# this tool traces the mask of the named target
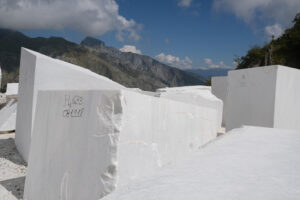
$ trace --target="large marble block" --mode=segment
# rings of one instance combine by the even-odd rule
[[[94,73],[87,69],[45,56],[36,52],[23,48],[22,47],[21,54],[18,102],[16,125],[16,145],[23,158],[27,161],[29,152],[35,109],[37,94],[38,90],[45,89],[55,89],[59,90],[68,89],[117,89],[124,88],[123,86],[107,78]]]
[[[219,112],[212,108],[146,95],[130,90],[102,90],[98,91],[40,91],[38,96],[27,177],[25,188],[25,199],[31,200],[40,199],[54,199],[65,198],[74,200],[79,199],[98,199],[104,195],[109,193],[117,186],[129,184],[132,180],[136,180],[153,174],[158,168],[181,160],[201,146],[216,138],[218,128],[216,121]]]
[[[152,174],[157,169],[167,164],[181,160],[186,157],[189,153],[197,149],[201,146],[216,138],[220,125],[218,122],[219,110],[186,102],[175,101],[171,99],[155,97],[138,93],[133,91],[124,91],[123,124],[120,136],[119,151],[119,158],[120,184],[123,185],[134,179]]]
[[[157,92],[161,98],[165,98],[194,105],[203,107],[210,108],[216,111],[217,113],[215,121],[217,127],[221,128],[222,117],[223,109],[223,102],[214,95],[212,94],[211,87],[207,86],[184,86],[186,87],[182,87],[162,88],[157,90]]]
[[[228,74],[228,91],[226,109],[226,128],[228,130],[245,125],[249,125],[269,127],[300,130],[300,119],[299,115],[300,107],[300,70],[283,66],[275,65],[277,66],[270,66],[231,71]]]
[[[222,121],[222,125],[225,126],[225,118],[226,106],[227,90],[228,86],[227,81],[227,77],[225,76],[218,76],[216,77],[212,77],[211,82],[212,92],[215,96],[223,101],[223,108]]]
[[[246,126],[238,129],[234,129],[194,153],[183,162],[169,165],[152,176],[136,181],[129,185],[122,187],[118,187],[115,192],[103,198],[103,200],[295,200],[299,199],[300,193],[300,172],[299,174],[300,158],[299,154],[300,148],[300,131]]]
[[[39,92],[36,110],[35,120],[25,187],[24,199],[28,200],[53,199],[64,199],[81,200],[85,199],[94,200],[98,199],[102,197],[113,190],[116,184],[117,150],[117,145],[120,132],[122,111],[121,100],[121,95],[119,91],[107,91],[103,92],[95,91],[87,91],[83,92],[75,91],[53,91],[43,92]]]

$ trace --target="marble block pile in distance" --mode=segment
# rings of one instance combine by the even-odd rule
[[[125,185],[132,181],[142,177],[151,175],[159,168],[170,163],[182,160],[191,152],[215,138],[221,125],[222,103],[210,93],[210,88],[206,88],[193,94],[194,90],[182,94],[189,96],[190,100],[179,98],[180,94],[167,97],[159,97],[155,93],[145,92],[127,88],[106,78],[74,65],[59,61],[26,49],[22,49],[20,76],[19,99],[17,117],[16,146],[25,158],[29,158],[27,178],[25,188],[25,197],[29,199],[42,199],[48,195],[53,199],[65,198],[74,199],[92,199],[99,198],[111,192],[118,185]],[[191,87],[184,87],[179,90],[190,91]]]

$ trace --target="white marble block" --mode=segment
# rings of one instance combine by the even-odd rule
[[[57,199],[61,199],[84,200],[82,199],[96,200],[111,192],[116,187],[117,150],[121,124],[122,111],[120,91],[49,91],[45,92],[43,91],[39,93],[36,109],[35,122],[32,140],[27,174],[26,178],[24,200]]]
[[[229,130],[245,125],[251,125],[258,126],[300,130],[300,119],[299,115],[300,109],[300,70],[283,66],[276,65],[274,66],[270,66],[253,68],[230,71],[228,74],[228,91],[226,109],[226,129]]]
[[[223,108],[222,121],[222,125],[225,126],[225,119],[226,105],[227,91],[228,85],[227,80],[227,76],[218,76],[216,77],[212,77],[211,81],[212,87],[212,92],[215,96],[223,101]]]
[[[181,160],[201,146],[216,138],[219,127],[218,121],[220,113],[217,109],[213,109],[205,106],[200,106],[195,104],[177,101],[171,99],[155,97],[138,93],[133,91],[124,91],[123,124],[120,135],[119,152],[119,158],[120,184],[123,185],[134,179],[152,174],[155,170],[167,164]]]
[[[126,185],[133,181],[152,174],[161,167],[181,160],[203,145],[216,138],[218,127],[216,122],[218,114],[217,110],[207,107],[141,94],[135,91],[123,90],[117,90],[111,91],[107,90],[93,91],[40,91],[37,102],[33,134],[29,160],[29,166],[25,188],[25,199],[31,200],[42,199],[54,199],[65,198],[74,200],[78,199],[98,199],[114,190],[115,186]]]
[[[36,52],[23,48],[21,49],[21,61],[20,68],[18,104],[16,124],[16,145],[23,158],[27,161],[29,152],[35,110],[36,100],[38,90],[49,89],[55,89],[59,90],[70,89],[117,89],[124,88],[123,86],[107,78],[94,73],[87,69],[45,56]]]
[[[300,175],[299,171],[300,161],[300,131],[246,126],[241,128],[234,129],[217,139],[213,142],[194,153],[183,162],[169,165],[152,176],[136,181],[132,184],[117,188],[115,192],[103,198],[103,200],[298,200],[300,195]]]
[[[165,98],[194,105],[212,109],[216,111],[216,117],[218,117],[214,120],[216,123],[216,127],[222,128],[221,127],[223,108],[223,102],[214,95],[212,94],[211,87],[207,86],[183,86],[185,87],[180,87],[164,88],[158,89],[157,92],[161,98]]]
[[[8,96],[17,97],[18,93],[18,89],[19,85],[18,83],[7,83],[6,94],[5,92],[6,96]]]

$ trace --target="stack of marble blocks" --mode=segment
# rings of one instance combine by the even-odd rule
[[[223,100],[224,104],[225,121],[226,131],[246,125],[267,127],[285,129],[300,130],[300,120],[299,116],[300,108],[300,70],[288,67],[277,65],[260,67],[229,71],[227,77],[212,77],[212,92],[219,98]]]
[[[23,48],[21,52],[21,60],[16,132],[16,144],[19,151],[28,164],[28,168],[25,185],[24,199],[98,199],[110,193],[119,185],[125,185],[136,179],[153,174],[156,170],[170,163],[179,161],[198,148],[216,138],[217,132],[221,127],[223,102],[211,94],[210,89],[190,87],[180,88],[173,91],[158,91],[154,93],[137,91],[127,88],[104,77],[83,68],[57,60]],[[180,97],[184,94],[185,98]]]

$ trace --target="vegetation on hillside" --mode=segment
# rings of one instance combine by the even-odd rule
[[[253,67],[271,65],[283,65],[291,67],[300,69],[300,12],[295,17],[293,21],[294,25],[290,28],[285,31],[278,39],[274,39],[267,44],[262,47],[256,46],[253,47],[248,51],[246,56],[243,56],[236,59],[237,64],[237,69],[249,68]]]

